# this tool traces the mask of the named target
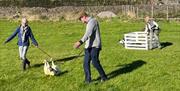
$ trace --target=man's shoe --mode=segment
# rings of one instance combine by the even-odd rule
[[[85,84],[90,84],[92,82],[90,81],[84,81]]]

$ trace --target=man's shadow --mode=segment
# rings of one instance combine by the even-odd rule
[[[159,43],[161,44],[161,49],[162,49],[166,47],[173,45],[173,43],[169,42],[163,42]]]
[[[121,67],[107,74],[108,78],[111,79],[118,76],[119,75],[131,72],[134,70],[135,70],[140,67],[144,65],[145,63],[146,65],[146,62],[141,60],[138,60],[134,61],[131,63],[123,65],[123,67]]]
[[[108,79],[111,79],[120,75],[123,74],[131,72],[137,69],[145,64],[146,64],[146,62],[142,60],[135,60],[137,61],[133,61],[132,63],[121,65],[117,65],[117,67],[120,67],[107,74]],[[99,76],[96,80],[95,78],[95,82],[97,80],[100,80],[100,78]]]
[[[52,61],[59,63],[57,62],[63,63],[69,61],[74,61],[78,58],[83,56],[85,55],[75,55],[77,56],[72,56],[59,59],[56,59]],[[44,65],[44,63],[39,63],[41,64],[36,64],[31,67],[40,67]]]

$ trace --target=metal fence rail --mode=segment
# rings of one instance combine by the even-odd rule
[[[128,14],[126,13],[130,12],[136,16],[138,18],[142,18],[146,15],[148,15],[154,18],[163,19],[168,19],[166,20],[173,19],[179,19],[180,17],[180,5],[152,5],[154,6],[148,5],[136,5],[138,6],[134,5],[122,5],[122,13],[124,14]]]

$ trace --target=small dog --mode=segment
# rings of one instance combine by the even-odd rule
[[[52,64],[51,66],[47,60],[44,60],[44,71],[45,75],[49,75],[53,76],[58,75],[60,74],[60,70],[54,63],[54,61],[50,61],[52,62]]]

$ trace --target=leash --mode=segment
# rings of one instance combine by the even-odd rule
[[[80,56],[81,54],[84,50],[85,49],[80,49],[80,51],[77,56]],[[83,30],[85,26],[83,25],[82,24],[82,29],[80,30]]]
[[[81,54],[84,50],[83,48],[82,51],[81,49],[77,56],[80,56]]]
[[[52,57],[46,52],[42,49],[38,47],[37,47],[39,50],[45,54],[52,59]]]

